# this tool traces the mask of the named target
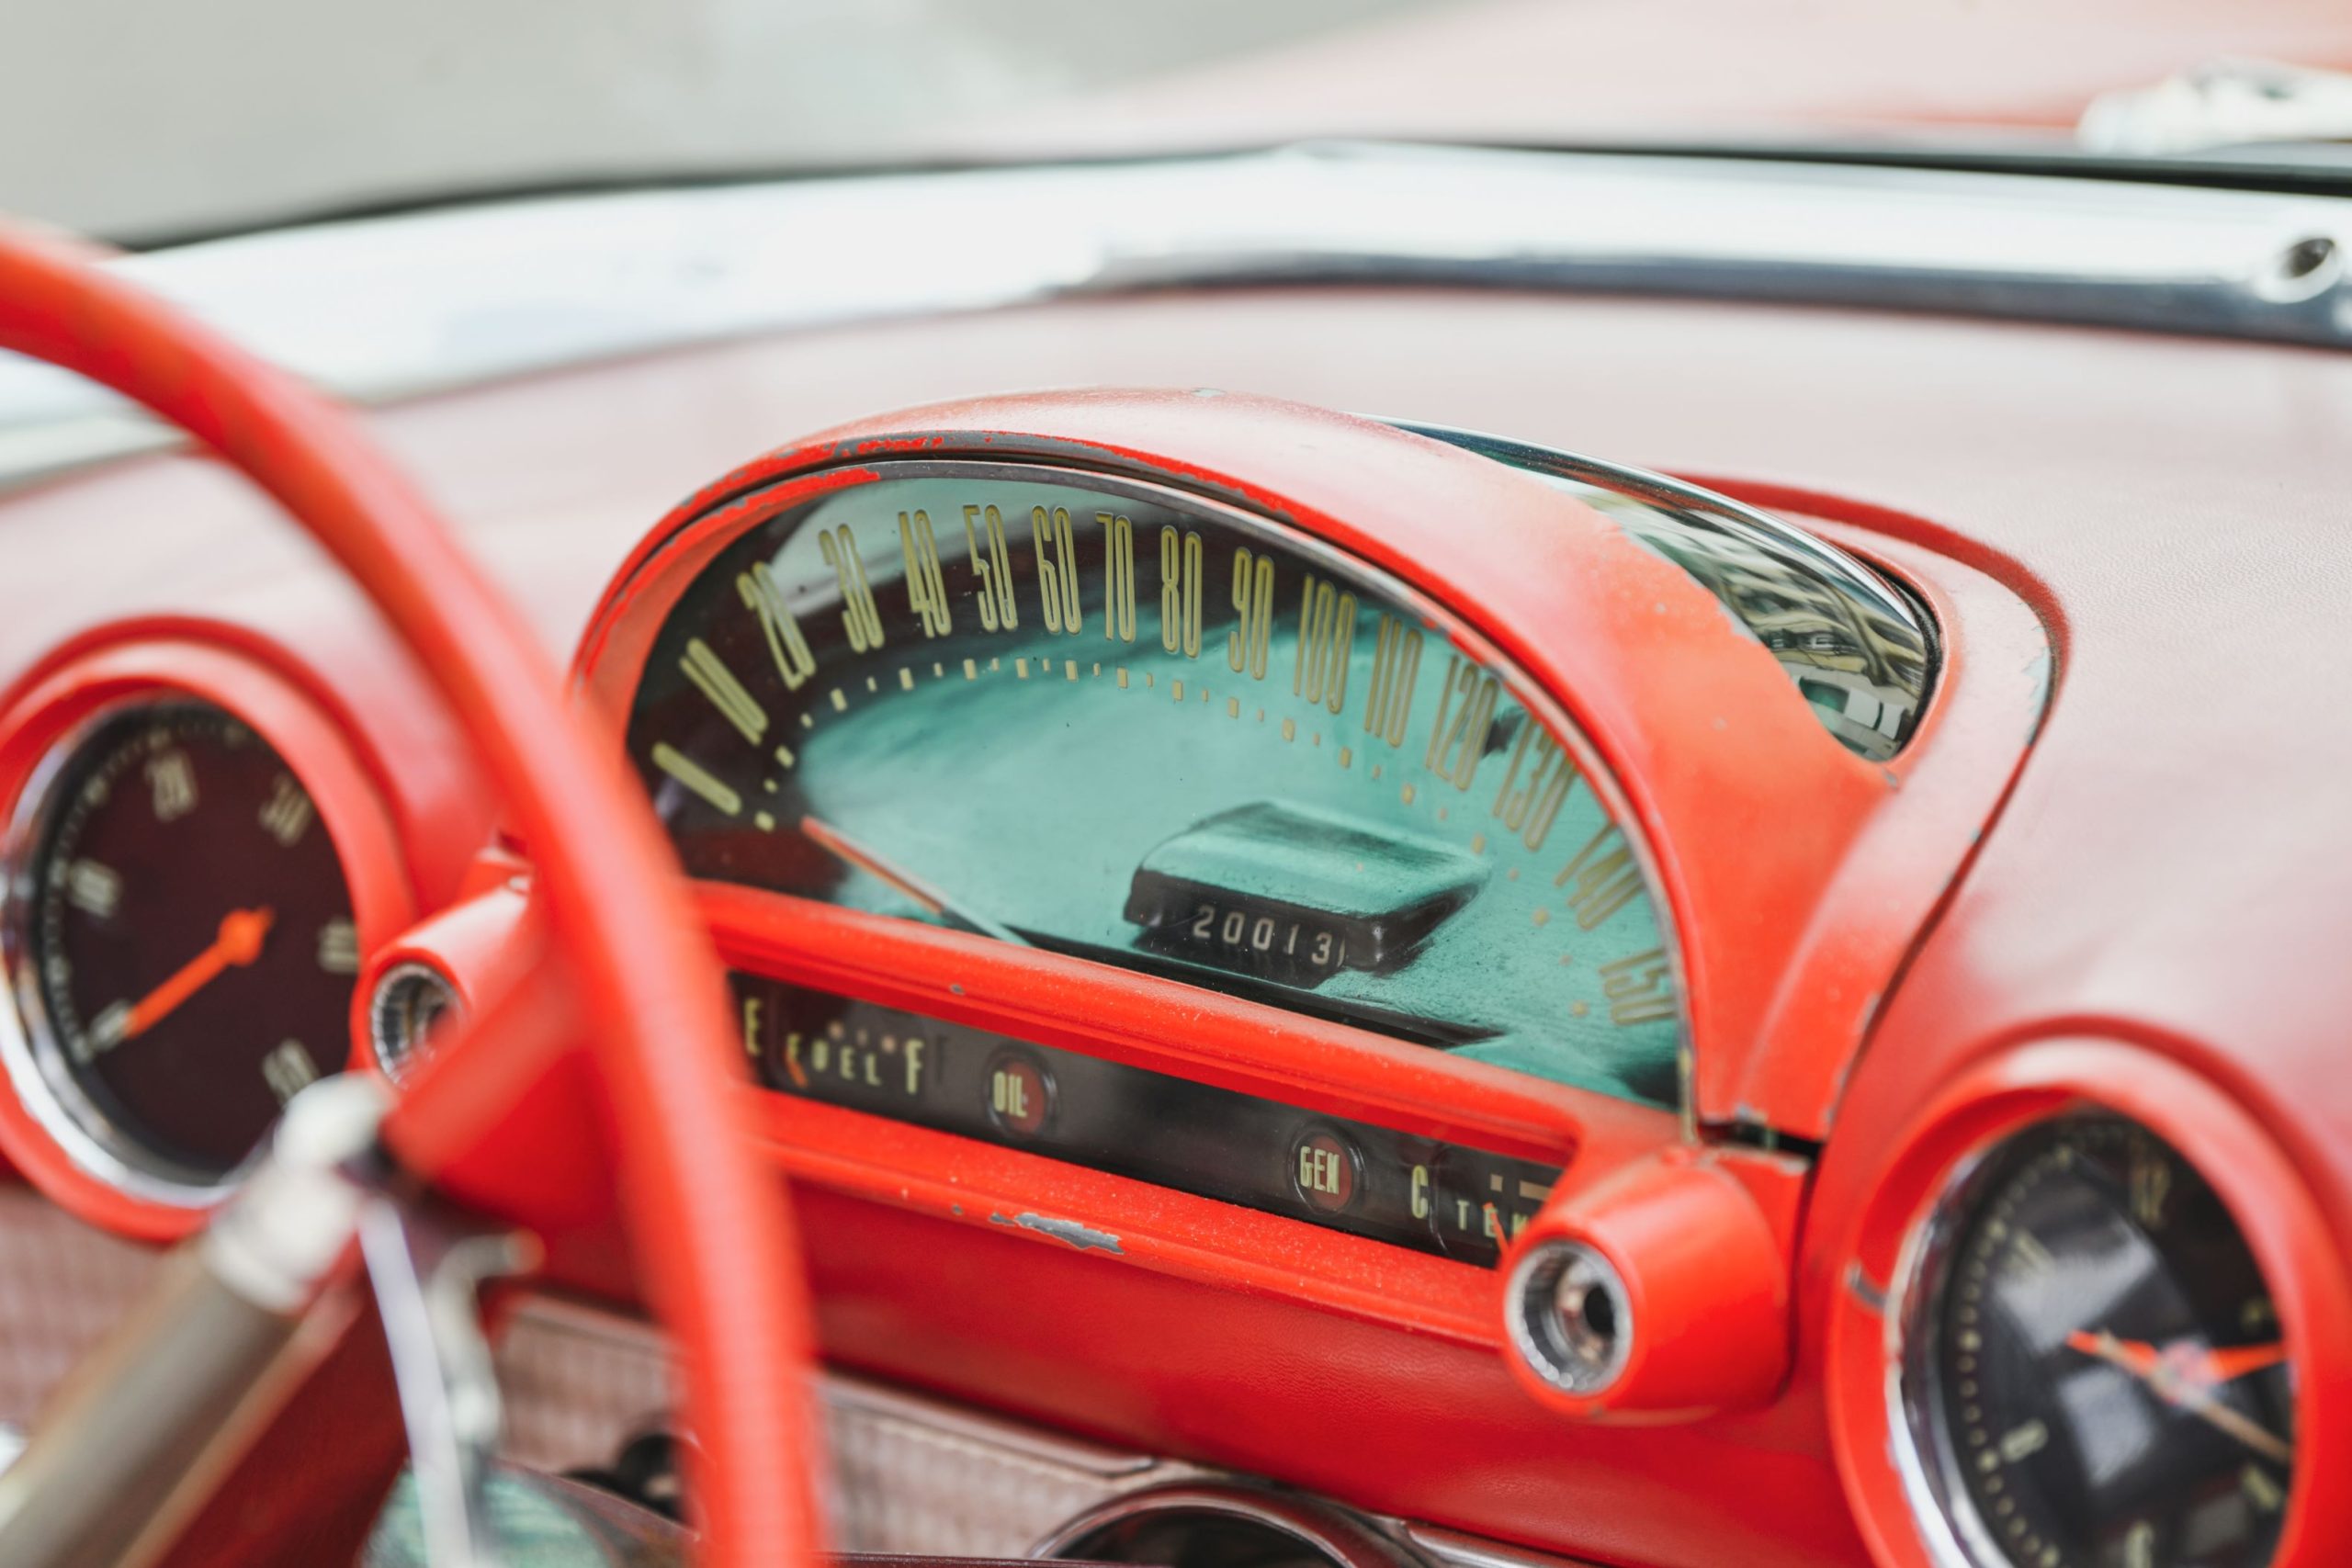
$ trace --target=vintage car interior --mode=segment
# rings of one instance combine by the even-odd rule
[[[2211,39],[2177,18],[2137,56],[2046,68],[2036,110],[1986,99],[1973,130],[1904,117],[1668,145],[1472,122],[1366,124],[1342,92],[1374,46],[1443,57],[1493,6],[1142,91],[1116,156],[1048,156],[1050,115],[959,161],[413,201],[115,249],[23,218],[0,220],[0,1564],[551,1568],[1049,1558],[1184,1568],[2320,1568],[2352,1559],[2352,1091],[2342,1070],[2352,907],[2352,562],[2343,434],[2352,424],[2352,95],[2316,55],[2193,72]],[[1310,121],[1210,115],[1217,90]]]

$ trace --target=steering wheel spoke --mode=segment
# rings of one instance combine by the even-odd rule
[[[702,1461],[689,1483],[706,1564],[803,1568],[813,1562],[820,1514],[808,1456],[818,1440],[807,1374],[811,1331],[781,1183],[743,1133],[742,1055],[729,1027],[718,973],[646,802],[609,740],[571,712],[552,663],[409,482],[378,452],[348,413],[96,265],[89,253],[47,235],[0,223],[0,346],[81,373],[141,403],[223,455],[284,507],[365,591],[433,682],[502,795],[512,828],[532,850],[535,898],[544,906],[549,957],[526,983],[479,1008],[472,1029],[436,1054],[380,1133],[398,1158],[459,1201],[506,1220],[545,1212],[565,1192],[619,1193],[645,1295],[679,1340],[684,1371],[682,1416],[698,1437]],[[188,1289],[233,1300],[217,1331],[181,1344],[173,1403],[129,1390],[134,1361],[94,1363],[77,1385],[127,1425],[174,1430],[268,1372],[301,1320],[299,1306],[248,1301],[196,1264]],[[119,1515],[107,1548],[56,1562],[123,1562],[182,1495],[189,1471],[141,1499],[80,1497],[85,1511]],[[18,1488],[17,1517],[76,1529],[67,1488],[33,1493],[61,1440],[40,1436],[0,1486]],[[164,1310],[141,1320],[156,1343],[189,1328]],[[179,1457],[154,1452],[158,1473],[177,1469]],[[0,1551],[12,1566],[44,1559]]]

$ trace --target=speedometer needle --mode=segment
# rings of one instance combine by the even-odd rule
[[[2219,1384],[2284,1361],[2283,1348],[2276,1345],[2174,1355],[2144,1342],[2120,1339],[2110,1332],[2076,1330],[2066,1337],[2068,1348],[2120,1368],[2143,1381],[2165,1402],[2188,1412],[2281,1465],[2292,1462],[2292,1447],[2238,1411],[2214,1399],[2211,1390]]]
[[[273,909],[266,907],[231,911],[220,922],[213,943],[130,1008],[121,1038],[135,1038],[163,1020],[231,966],[248,966],[257,959],[275,918]]]
[[[1030,945],[1017,933],[957,901],[811,815],[804,815],[799,825],[802,835],[836,858],[881,880],[931,913],[946,917],[979,933],[1016,945]]]

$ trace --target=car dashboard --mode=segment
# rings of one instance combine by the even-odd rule
[[[1939,1568],[2318,1562],[2352,1526],[2322,1478],[2345,1449],[2346,1145],[2327,1069],[2341,985],[2326,935],[2352,896],[2339,822],[2352,657],[2329,631],[2346,579],[2325,418],[2352,383],[2321,348],[1770,299],[1648,299],[1551,286],[1239,278],[728,336],[390,400],[371,421],[448,506],[652,803],[727,974],[763,1156],[793,1191],[829,1369],[839,1516],[858,1545],[1156,1560],[1148,1509],[1272,1508],[1339,1562],[1808,1564]],[[0,1150],[72,1222],[22,1221],[113,1289],[236,1186],[285,1099],[344,1069],[401,1082],[537,941],[531,844],[502,819],[439,706],[369,610],[205,458],[162,451],[51,476],[0,497],[0,528],[40,570],[1,588],[0,793],[9,815]],[[661,1422],[665,1376],[615,1213],[583,1202],[509,1337],[512,1452],[542,1468],[594,1470]]]

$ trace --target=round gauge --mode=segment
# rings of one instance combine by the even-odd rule
[[[39,1085],[108,1159],[176,1185],[217,1185],[245,1160],[292,1094],[344,1063],[359,954],[351,897],[336,848],[302,783],[265,739],[228,711],[189,698],[118,706],[81,730],[53,764],[37,805],[9,935],[19,960],[16,980]]]
[[[2241,1232],[2214,1190],[2180,1155],[2145,1129],[2113,1115],[2079,1115],[2039,1123],[2001,1145],[1954,1190],[1928,1230],[1906,1316],[1902,1394],[1919,1467],[1959,1557],[1978,1568],[2255,1568],[2272,1562],[2295,1467],[2291,1374],[2272,1296]]]

